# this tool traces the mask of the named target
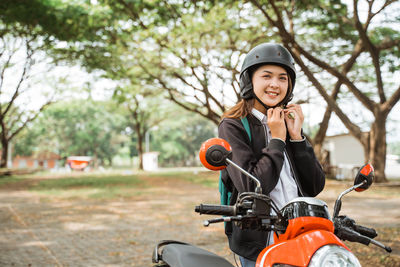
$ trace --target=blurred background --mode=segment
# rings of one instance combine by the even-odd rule
[[[184,1],[81,0],[2,0],[0,4],[0,115],[1,167],[4,173],[40,170],[59,172],[120,169],[137,170],[153,170],[170,167],[199,167],[197,155],[201,142],[215,136],[220,116],[239,99],[238,73],[246,52],[259,43],[274,42],[282,44],[294,54],[298,74],[293,102],[300,103],[305,114],[304,132],[313,144],[317,155],[329,176],[339,179],[350,176],[363,162],[371,162],[375,167],[378,182],[400,177],[400,107],[398,103],[400,98],[400,5],[398,1]]]
[[[293,102],[301,104],[305,117],[304,132],[311,143],[328,177],[325,188],[318,197],[326,202],[331,210],[337,196],[352,184],[352,179],[360,166],[369,161],[375,168],[375,183],[367,192],[346,197],[343,212],[362,224],[376,228],[379,233],[378,240],[393,248],[393,253],[354,243],[346,243],[365,266],[400,266],[400,189],[400,0],[303,0],[299,1],[261,0],[238,1],[130,0],[0,0],[0,266],[150,266],[152,252],[157,241],[164,239],[175,239],[201,246],[234,262],[221,224],[206,228],[201,226],[202,218],[192,208],[200,203],[219,203],[218,174],[201,167],[197,154],[202,142],[216,135],[221,115],[239,100],[239,72],[246,53],[257,44],[268,42],[280,43],[290,50],[296,62],[297,76]]]

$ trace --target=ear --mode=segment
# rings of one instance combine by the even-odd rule
[[[253,97],[253,87],[252,83],[248,70],[245,70],[240,77],[240,81],[239,86],[240,84],[240,89],[241,93],[240,94],[241,98],[246,99],[254,98]]]

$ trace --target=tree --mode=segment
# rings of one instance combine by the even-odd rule
[[[273,25],[275,31],[280,37],[281,41],[293,54],[296,62],[327,103],[326,117],[322,123],[320,132],[316,140],[319,144],[325,135],[326,125],[332,110],[338,116],[350,133],[360,141],[364,148],[366,159],[375,166],[376,181],[381,182],[386,181],[384,172],[385,166],[386,144],[386,120],[389,114],[400,98],[400,87],[394,80],[393,72],[398,71],[400,48],[400,33],[396,28],[400,21],[399,16],[392,16],[387,20],[384,13],[390,10],[391,14],[399,14],[400,10],[395,1],[369,1],[363,2],[355,0],[349,5],[336,0],[326,1],[296,1],[286,2],[272,0],[268,1],[251,0],[250,2],[263,14],[267,22]],[[346,88],[374,117],[368,132],[364,132],[357,124],[353,123],[348,115],[343,112],[336,99],[338,92]],[[329,89],[330,85],[322,82],[326,78],[333,78],[337,80],[336,84]],[[361,12],[362,4],[366,11]]]
[[[175,23],[153,25],[149,24],[142,28],[150,31],[142,33],[145,46],[138,46],[138,63],[151,78],[152,83],[157,82],[160,87],[168,90],[170,99],[189,110],[194,111],[217,123],[219,115],[224,111],[225,105],[214,93],[225,96],[224,91],[217,91],[225,85],[238,94],[236,78],[238,73],[236,69],[241,57],[240,51],[246,51],[254,44],[265,41],[265,36],[278,36],[280,40],[293,54],[296,62],[327,103],[327,108],[314,142],[318,155],[325,136],[332,111],[337,115],[348,129],[364,146],[366,158],[375,166],[377,181],[385,181],[384,172],[385,163],[382,159],[386,153],[385,124],[388,115],[400,97],[400,88],[397,89],[392,77],[385,83],[383,78],[398,66],[399,44],[399,32],[394,29],[399,20],[384,20],[384,13],[396,1],[386,1],[381,4],[374,1],[366,2],[365,20],[359,19],[363,14],[359,9],[359,1],[353,1],[353,7],[336,0],[306,1],[250,1],[252,6],[240,4],[236,1],[226,1],[222,3],[214,1],[197,1],[192,12],[184,7],[174,14],[180,19]],[[351,93],[375,118],[367,132],[353,121],[340,104],[343,93]],[[252,21],[271,26],[267,31],[262,27],[253,27]],[[211,87],[216,80],[222,81],[219,88]],[[151,68],[143,63],[147,59],[154,64]],[[218,62],[223,62],[220,66],[227,67],[222,71],[218,69]],[[260,35],[251,36],[255,29],[259,30]],[[364,75],[371,72],[376,74],[372,78]],[[258,13],[264,17],[264,24],[259,18]],[[126,14],[134,14],[126,8]],[[232,77],[225,76],[231,70]],[[395,6],[394,13],[398,12],[398,6]],[[332,78],[336,79],[335,83],[330,82]],[[231,59],[239,59],[234,63]]]
[[[395,30],[399,24],[399,9],[396,1],[363,1],[353,0],[352,5],[338,0],[298,1],[252,0],[244,4],[239,1],[176,1],[172,4],[162,0],[152,1],[102,0],[99,5],[94,5],[101,22],[86,21],[90,27],[85,27],[83,18],[76,18],[79,38],[75,38],[71,30],[65,35],[53,33],[54,36],[69,36],[67,49],[56,49],[67,58],[80,59],[89,68],[101,68],[109,74],[125,74],[139,66],[142,76],[135,77],[147,88],[160,88],[166,91],[170,99],[186,109],[198,113],[216,123],[227,105],[236,103],[238,93],[237,68],[245,52],[260,42],[277,40],[285,45],[292,53],[298,66],[328,104],[319,132],[314,141],[318,153],[324,138],[332,111],[336,114],[347,128],[364,146],[366,157],[375,166],[377,181],[384,181],[384,156],[386,152],[385,125],[387,117],[400,98],[400,88],[391,74],[399,69],[399,32]],[[344,94],[352,94],[370,112],[372,119],[367,131],[352,120],[352,116],[346,113],[343,104]],[[7,12],[7,18],[30,26],[39,24],[45,32],[51,32],[56,28],[42,21],[38,23],[28,18],[18,18],[17,13]],[[69,5],[58,1],[36,1],[32,2],[50,10],[56,5],[65,7]],[[74,6],[80,15],[91,9],[83,1]],[[72,14],[66,13],[56,21],[64,22]],[[386,17],[389,6],[392,14]],[[131,79],[121,76],[117,79]],[[226,103],[227,96],[231,97]]]
[[[33,86],[31,78],[33,68],[47,56],[44,52],[58,51],[57,41],[62,40],[71,42],[70,52],[74,50],[77,40],[83,48],[90,41],[92,45],[95,40],[104,39],[101,30],[104,29],[103,18],[108,16],[107,12],[91,9],[83,2],[79,4],[71,4],[61,1],[42,1],[38,0],[28,1],[14,1],[6,0],[0,2],[0,124],[1,128],[0,139],[2,146],[2,151],[0,167],[6,167],[9,143],[13,139],[49,105],[54,101],[55,91],[44,97],[43,103],[34,109],[29,109],[27,104],[20,101]],[[50,66],[54,62],[48,62]],[[47,72],[44,68],[43,73]]]
[[[92,156],[96,164],[108,165],[112,165],[112,159],[120,145],[118,137],[122,132],[125,127],[125,121],[121,115],[115,112],[116,108],[113,103],[101,101],[83,100],[75,99],[69,101],[59,102],[52,105],[39,115],[37,119],[29,127],[29,131],[24,134],[24,139],[18,141],[22,144],[33,144],[33,148],[21,148],[18,144],[15,150],[29,155],[31,151],[40,150],[45,151],[49,151],[57,153],[63,158],[73,155],[86,156]]]
[[[77,1],[70,1],[54,0],[50,1],[42,0],[21,0],[17,1],[11,0],[2,0],[0,3],[0,20],[5,27],[0,32],[1,34],[12,33],[17,30],[25,35],[34,36],[36,37],[41,36],[44,43],[53,48],[61,48],[57,42],[64,41],[63,45],[82,51],[85,47],[90,45],[94,48],[100,49],[100,44],[93,42],[104,40],[111,42],[111,32],[107,30],[107,26],[111,26],[111,22],[114,18],[112,11],[105,6],[90,4],[87,0]]]
[[[130,139],[136,140],[136,148],[139,158],[139,169],[143,170],[143,160],[145,137],[148,132],[153,128],[169,117],[170,114],[168,109],[170,105],[166,105],[163,97],[157,94],[160,91],[149,91],[141,90],[137,85],[131,84],[124,87],[119,87],[115,90],[113,98],[118,102],[119,108],[123,108],[125,111],[121,111],[126,117],[126,127],[130,128],[130,133],[135,136]],[[164,105],[160,104],[164,102]],[[134,80],[130,82],[136,81]]]
[[[35,37],[22,35],[20,36],[13,36],[9,34],[5,34],[0,36],[0,121],[0,140],[2,147],[0,166],[2,168],[7,166],[9,143],[31,122],[54,100],[54,92],[47,96],[37,108],[29,108],[29,105],[20,105],[30,101],[24,98],[32,85],[31,72],[34,65],[38,63],[38,55],[42,51],[39,42]]]
[[[125,21],[124,29],[115,36],[115,43],[111,60],[99,62],[88,57],[84,60],[89,68],[99,68],[106,71],[108,77],[115,79],[132,79],[132,71],[137,74],[135,78],[141,80],[141,85],[147,88],[161,89],[165,91],[168,98],[185,109],[199,114],[217,124],[220,117],[227,107],[232,105],[238,100],[239,92],[237,77],[238,72],[237,68],[245,52],[256,43],[264,39],[267,34],[272,41],[267,24],[260,29],[258,24],[244,12],[240,11],[242,4],[233,4],[226,6],[219,4],[194,6],[184,1],[179,1],[173,4],[162,1],[145,1],[133,4],[132,2],[123,0],[104,1],[103,5],[108,5],[121,21]]]
[[[165,166],[195,166],[198,162],[198,154],[201,144],[206,140],[215,136],[217,130],[214,123],[198,114],[186,110],[181,107],[176,106],[171,113],[168,121],[164,121],[160,123],[158,128],[155,132],[152,144],[153,150],[160,152],[159,157],[159,164]]]
[[[188,13],[182,13],[179,23],[169,26],[159,27],[145,33],[146,38],[143,43],[149,43],[149,45],[142,46],[138,49],[141,56],[138,56],[138,63],[150,78],[149,82],[167,91],[169,99],[185,109],[197,113],[218,125],[221,116],[224,111],[238,100],[240,91],[237,79],[238,67],[244,52],[256,43],[261,41],[268,33],[268,28],[255,26],[240,11],[239,5],[235,4],[228,7],[217,3],[209,12],[203,14],[198,10]]]

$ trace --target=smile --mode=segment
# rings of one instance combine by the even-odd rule
[[[266,92],[267,95],[273,96],[277,96],[280,94],[276,92]]]

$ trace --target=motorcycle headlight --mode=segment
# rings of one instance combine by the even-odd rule
[[[354,255],[354,254],[342,247],[335,245],[326,245],[317,250],[312,257],[310,262],[309,267],[318,267],[322,266],[327,267],[334,267],[338,266],[343,267],[361,267],[361,265],[357,258]]]

